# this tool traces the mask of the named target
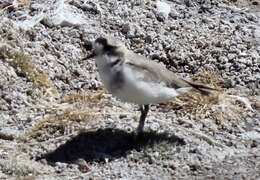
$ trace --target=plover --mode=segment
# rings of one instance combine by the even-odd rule
[[[211,90],[216,90],[201,84],[192,82],[176,76],[173,72],[169,71],[166,67],[143,56],[135,53],[127,49],[125,45],[120,41],[112,37],[98,37],[93,43],[93,50],[95,55],[95,59],[101,80],[107,90],[113,95],[123,101],[137,104],[140,106],[141,114],[137,131],[139,133],[143,131],[145,121],[149,108],[149,104],[154,104],[166,102],[172,100],[177,96],[185,93],[193,89],[199,91],[201,94],[206,95],[210,94]]]

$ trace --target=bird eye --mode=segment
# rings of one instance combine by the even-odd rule
[[[107,45],[107,39],[103,38],[104,37],[100,37],[96,39],[95,42],[96,43],[98,43],[104,45],[104,46]]]

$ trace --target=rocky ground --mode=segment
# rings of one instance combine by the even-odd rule
[[[149,0],[141,1],[117,1],[113,0],[91,1],[74,0],[62,1],[19,0],[15,2],[0,0],[0,179],[161,179],[260,179],[260,2],[256,0],[207,0],[203,1],[179,0],[166,1],[167,4]],[[113,35],[123,41],[129,49],[162,63],[181,76],[208,84],[220,90],[209,97],[202,97],[195,93],[186,95],[166,104],[152,105],[145,127],[145,133],[137,138],[135,132],[138,122],[139,113],[138,106],[121,102],[110,95],[104,90],[97,74],[94,58],[89,58],[88,43],[101,35]]]

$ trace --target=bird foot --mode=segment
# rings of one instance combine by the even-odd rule
[[[138,135],[143,133],[144,132],[143,128],[144,130],[144,124],[139,124],[136,130],[136,134]]]

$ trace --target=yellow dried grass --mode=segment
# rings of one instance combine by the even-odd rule
[[[177,115],[182,116],[192,116],[198,119],[210,118],[216,120],[216,122],[220,122],[226,120],[240,120],[246,111],[251,108],[249,101],[246,100],[248,99],[237,96],[228,95],[226,91],[223,88],[222,90],[223,80],[218,72],[208,71],[203,71],[196,75],[193,80],[206,84],[219,90],[217,91],[212,91],[212,94],[208,96],[203,96],[197,92],[190,92],[175,99],[177,100],[169,103],[169,104],[172,109],[176,111]]]
[[[55,104],[55,106],[47,108],[53,111],[54,113],[47,115],[42,119],[35,124],[30,130],[20,137],[20,140],[27,141],[32,139],[36,139],[38,141],[43,141],[54,137],[61,136],[66,134],[66,132],[73,131],[77,131],[85,126],[94,119],[99,113],[95,111],[94,107],[102,104],[102,100],[103,92],[95,92],[88,91],[86,92],[76,93],[65,96],[62,100],[60,104]]]
[[[58,92],[56,88],[52,82],[49,78],[47,74],[35,66],[32,62],[31,57],[23,52],[18,52],[11,48],[6,45],[1,45],[0,48],[0,60],[2,60],[6,62],[16,70],[17,74],[19,74],[25,77],[30,81],[32,82],[35,88],[39,88],[45,95],[52,96],[57,96]]]

